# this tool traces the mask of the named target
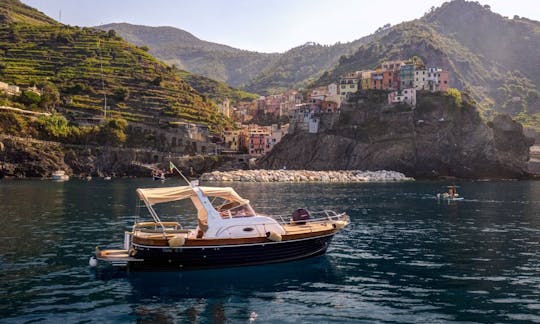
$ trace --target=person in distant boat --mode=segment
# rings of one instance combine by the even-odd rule
[[[448,194],[450,198],[454,198],[455,194],[455,187],[453,186],[449,186],[448,193]]]

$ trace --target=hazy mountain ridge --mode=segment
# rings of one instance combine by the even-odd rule
[[[209,77],[221,81],[226,82],[232,86],[237,87],[249,81],[253,75],[266,68],[274,61],[278,54],[272,54],[247,51],[224,45],[201,40],[190,33],[174,27],[151,27],[122,23],[116,24],[115,23],[95,27],[104,30],[114,30],[127,40],[137,45],[150,47],[150,53],[170,64],[174,64],[179,67],[193,73]]]
[[[220,44],[204,41],[183,30],[171,27],[152,27],[120,23],[103,25],[95,28],[106,30],[114,29],[121,36],[137,45],[150,47],[150,52],[170,64],[174,64],[190,72],[202,75],[225,82],[235,87],[242,87],[248,91],[263,94],[280,91],[295,86],[305,85],[317,78],[325,70],[331,68],[337,63],[340,56],[352,53],[360,45],[370,40],[374,36],[368,36],[352,42],[329,45],[322,45],[310,42],[296,47],[283,53],[262,53],[243,50]]]

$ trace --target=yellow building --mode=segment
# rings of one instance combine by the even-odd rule
[[[339,83],[339,87],[338,89],[341,101],[344,101],[350,94],[355,93],[359,90],[359,84],[361,71],[354,72],[348,73],[341,77]]]
[[[225,130],[223,133],[223,140],[228,147],[232,150],[237,151],[239,151],[240,146],[239,141],[240,143],[240,130]]]
[[[375,71],[362,71],[361,74],[361,79],[360,83],[361,83],[360,87],[362,90],[366,90],[371,88],[371,74]]]

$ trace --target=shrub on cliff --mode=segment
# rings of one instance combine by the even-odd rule
[[[27,90],[23,90],[19,96],[18,101],[28,106],[37,105],[41,102],[41,96],[38,94],[32,91]]]
[[[114,118],[108,120],[104,126],[102,126],[99,132],[98,139],[99,143],[105,145],[113,145],[115,146],[120,145],[126,142],[127,136],[125,132],[128,124],[126,120],[121,118]]]
[[[19,136],[26,135],[26,133],[29,129],[28,127],[28,123],[27,119],[20,115],[12,112],[2,112],[0,115],[0,133],[5,134]]]
[[[457,89],[453,88],[449,88],[446,94],[454,99],[454,102],[457,107],[461,107],[462,103],[462,96],[461,92]]]
[[[56,140],[66,138],[70,135],[71,131],[69,124],[66,118],[59,114],[54,114],[49,116],[45,116],[38,119],[37,124],[37,128],[46,139]]]

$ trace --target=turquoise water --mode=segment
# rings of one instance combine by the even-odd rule
[[[88,259],[96,245],[121,247],[124,231],[132,224],[135,211],[135,188],[157,185],[150,180],[76,181],[57,183],[46,181],[4,181],[0,182],[1,227],[0,264],[0,322],[94,322],[242,322],[266,323],[321,322],[540,322],[540,182],[461,182],[459,190],[465,200],[450,204],[436,201],[435,194],[445,190],[443,182],[425,182],[382,184],[233,184],[237,191],[250,200],[258,211],[268,213],[290,213],[297,207],[344,210],[350,214],[352,224],[335,238],[326,255],[308,260],[264,266],[188,272],[128,273],[102,268],[96,271],[88,268]],[[164,214],[175,215],[172,209],[163,209]],[[164,186],[175,185],[169,180]]]

